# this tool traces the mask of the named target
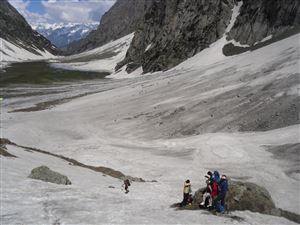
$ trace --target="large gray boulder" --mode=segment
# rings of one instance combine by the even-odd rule
[[[245,182],[233,181],[229,181],[229,190],[226,197],[226,208],[229,210],[248,210],[254,212],[269,212],[274,209],[275,209],[275,205],[268,191],[263,187],[257,185],[253,183]],[[203,193],[202,195],[203,188],[195,192],[194,199],[194,204],[199,204],[202,200]]]
[[[248,210],[253,212],[257,212],[270,214],[276,208],[274,203],[270,195],[266,189],[253,183],[236,181],[229,181],[229,190],[226,196],[226,209],[230,211],[239,210]],[[196,191],[193,197],[193,201],[192,205],[188,205],[182,209],[190,209],[192,210],[199,209],[199,205],[203,199],[203,190],[206,188],[201,188]],[[172,206],[179,206],[177,203]]]
[[[241,210],[239,211],[248,210],[253,212],[257,212],[270,215],[284,217],[289,220],[300,223],[300,215],[295,213],[284,210],[276,207],[269,193],[265,188],[253,183],[247,182],[234,181],[230,180],[229,183],[229,190],[226,196],[226,210],[229,211]],[[203,195],[202,193],[205,188],[201,188],[196,191],[193,197],[193,203],[184,207],[180,207],[180,203],[173,204],[171,207],[174,207],[185,210],[200,210],[199,205],[203,199]]]
[[[41,180],[47,182],[55,183],[56,184],[71,185],[71,181],[68,178],[68,177],[61,174],[57,172],[50,170],[48,167],[44,166],[39,166],[41,167],[34,168],[29,176],[29,178]]]

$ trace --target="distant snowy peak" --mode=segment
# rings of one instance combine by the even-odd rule
[[[91,31],[97,29],[98,23],[87,23],[83,24],[75,23],[58,23],[50,24],[44,23],[46,24],[37,24],[32,26],[33,28],[34,29],[43,35],[59,48],[62,48],[74,41],[76,41],[86,37]]]

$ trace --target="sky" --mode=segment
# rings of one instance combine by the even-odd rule
[[[115,2],[115,0],[9,0],[10,4],[14,6],[25,18],[30,25],[36,25],[42,23],[99,23],[101,17]]]

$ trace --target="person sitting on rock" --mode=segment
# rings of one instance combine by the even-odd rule
[[[204,176],[207,178],[206,181],[206,185],[207,185],[204,191],[203,192],[203,200],[200,204],[199,206],[202,207],[208,208],[212,207],[212,199],[211,195],[212,191],[212,187],[211,172],[209,170],[208,174],[208,175]],[[210,172],[210,175],[209,173]]]
[[[184,183],[183,196],[183,201],[181,202],[181,206],[185,206],[189,203],[190,195],[192,192],[190,180],[186,180]]]
[[[228,190],[228,184],[226,175],[222,175],[219,185],[219,193],[217,197],[213,200],[213,204],[216,210],[219,212],[223,213],[225,210],[225,200],[226,194]]]
[[[128,192],[129,194],[129,186],[131,185],[129,179],[125,179],[123,184],[122,187],[124,187],[126,195]]]

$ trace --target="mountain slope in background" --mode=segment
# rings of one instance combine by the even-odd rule
[[[116,40],[133,32],[137,29],[138,25],[141,21],[147,9],[152,2],[152,0],[119,0],[112,6],[110,10],[103,15],[101,19],[100,24],[97,30],[91,32],[87,37],[82,40],[72,43],[66,47],[65,52],[68,55],[74,54],[95,48],[107,43],[112,40]]]
[[[159,0],[153,2],[145,14],[143,21],[136,32],[133,40],[125,58],[116,68],[117,70],[127,64],[127,72],[130,72],[142,66],[144,72],[152,72],[171,68],[202,50],[224,35],[225,29],[229,22],[231,17],[234,1],[223,0],[219,0],[211,2],[205,2],[196,0],[186,1],[182,0],[174,1],[167,1]],[[233,39],[249,45],[253,45],[270,35],[276,36],[284,33],[300,25],[300,21],[299,17],[300,13],[299,1],[271,1],[264,0],[254,1],[246,0],[242,2],[241,10],[233,27],[230,31],[228,39]]]
[[[96,29],[98,25],[98,23],[89,23],[85,24],[73,23],[60,23],[56,24],[39,24],[32,27],[38,32],[43,35],[54,44],[59,48],[63,48],[64,47],[72,42],[77,41],[86,37],[91,31]]]
[[[51,44],[51,42],[37,32],[33,30],[29,24],[26,21],[22,15],[18,13],[19,12],[6,1],[8,0],[0,0],[0,38],[1,38],[19,46],[35,54],[41,54],[35,50],[45,50],[53,54],[57,53],[56,47]]]
[[[129,49],[125,60],[118,65],[117,69],[128,63],[127,70],[129,72],[136,69],[142,65],[145,72],[162,70],[170,68],[174,66],[205,48],[206,48],[212,43],[221,38],[224,33],[226,28],[230,21],[234,4],[234,0],[219,0],[211,2],[205,2],[196,0],[188,1],[179,0],[181,1],[154,1],[144,17],[143,22],[136,33]]]

